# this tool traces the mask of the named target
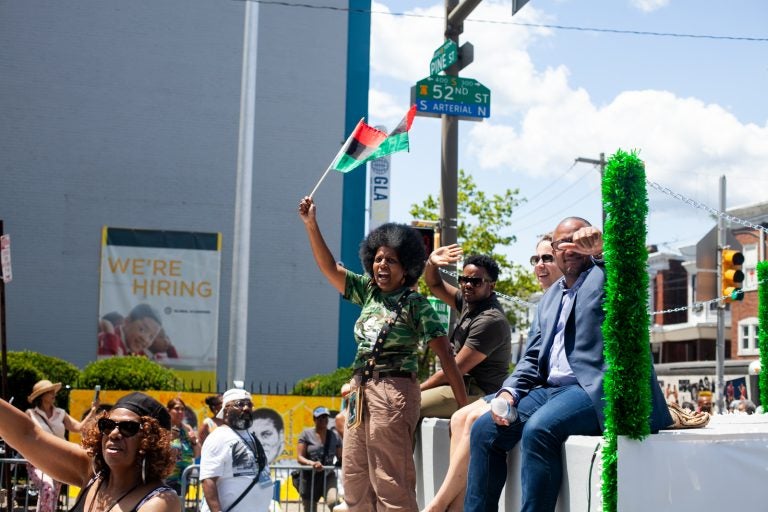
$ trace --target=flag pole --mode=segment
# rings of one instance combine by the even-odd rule
[[[329,166],[318,182],[315,186],[312,191],[309,195],[310,198],[312,198],[315,192],[316,192],[320,185],[332,168],[332,166]]]
[[[344,153],[347,148],[351,142],[361,124],[364,124],[364,116],[360,120],[353,131],[346,140],[339,151],[336,156],[309,195],[311,199],[317,190],[320,185],[327,175],[333,168],[336,162]]]

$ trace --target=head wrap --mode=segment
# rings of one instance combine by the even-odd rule
[[[141,416],[148,416],[156,419],[162,427],[170,430],[171,426],[171,422],[170,415],[166,408],[159,402],[153,398],[143,393],[138,392],[134,392],[119,399],[112,409],[123,408],[131,411]]]
[[[228,390],[223,394],[222,401],[222,407],[215,417],[222,419],[224,418],[224,410],[226,406],[229,402],[246,399],[247,400],[251,400],[251,396],[249,392],[243,389],[239,388],[233,388]]]

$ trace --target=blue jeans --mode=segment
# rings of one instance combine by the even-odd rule
[[[521,440],[521,460],[522,512],[541,512],[554,511],[562,480],[562,445],[570,435],[599,435],[601,431],[594,405],[584,390],[578,384],[563,387],[535,388],[518,403],[518,420],[508,427],[499,426],[494,423],[489,412],[484,414],[472,426],[470,441],[470,460],[466,495],[464,505],[465,512],[497,511],[501,492],[507,477],[507,453]]]

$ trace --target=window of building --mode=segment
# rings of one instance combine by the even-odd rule
[[[742,252],[744,256],[744,263],[742,268],[745,275],[745,278],[743,284],[744,291],[757,290],[757,283],[756,268],[758,260],[758,248],[757,244],[744,244]]]
[[[750,317],[742,320],[738,323],[739,342],[738,355],[746,356],[749,355],[759,355],[758,340],[759,330],[757,317]]]

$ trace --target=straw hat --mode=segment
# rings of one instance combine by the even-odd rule
[[[53,383],[49,380],[45,379],[37,382],[33,387],[32,392],[28,397],[28,401],[31,405],[35,399],[41,395],[50,391],[58,392],[63,384],[59,383]]]

